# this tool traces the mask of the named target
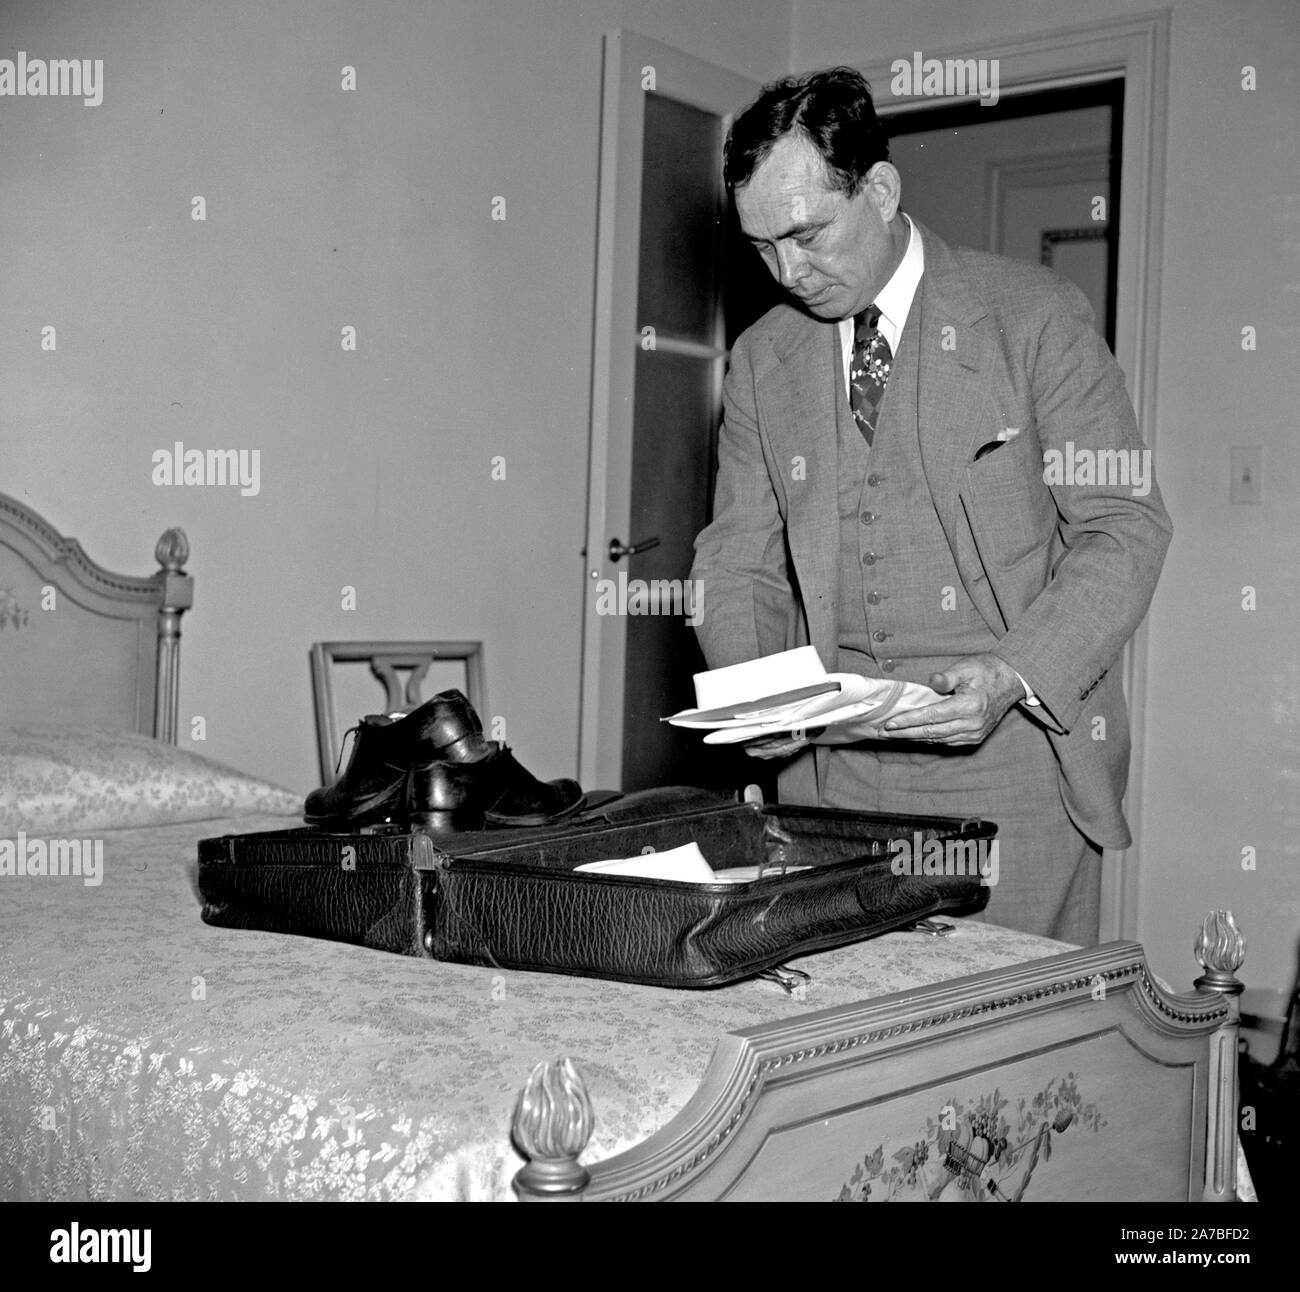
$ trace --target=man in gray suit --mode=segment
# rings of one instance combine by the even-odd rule
[[[737,341],[726,382],[713,521],[698,537],[692,578],[702,581],[701,645],[712,669],[812,643],[829,670],[928,684],[945,699],[890,721],[884,738],[853,732],[767,742],[750,752],[787,759],[779,778],[782,801],[870,811],[985,817],[999,825],[999,872],[987,919],[1086,945],[1097,941],[1101,849],[1131,843],[1122,805],[1129,764],[1129,724],[1115,661],[1147,611],[1171,533],[1121,374],[1077,288],[1044,269],[949,246],[901,211],[901,184],[863,78],[844,67],[771,86],[733,123],[724,167],[743,231],[793,300],[768,312]]]

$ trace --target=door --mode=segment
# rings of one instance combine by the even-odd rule
[[[705,668],[691,623],[703,609],[688,579],[695,535],[706,525],[711,501],[722,384],[730,339],[766,306],[758,259],[742,264],[722,179],[721,152],[730,117],[758,93],[759,84],[650,40],[621,32],[606,37],[588,513],[584,567],[580,775],[584,784],[636,789],[667,783],[719,785],[746,778],[734,759],[661,722],[661,717],[693,703],[692,673]],[[727,291],[731,279],[744,283],[745,291]]]

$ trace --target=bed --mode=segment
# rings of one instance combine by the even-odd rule
[[[1193,991],[1177,995],[1154,978],[1133,942],[1080,950],[967,918],[944,936],[906,931],[797,960],[785,977],[692,992],[428,962],[327,941],[212,928],[200,922],[194,870],[198,838],[285,827],[301,808],[296,796],[175,747],[180,615],[192,598],[184,536],[172,530],[160,541],[155,575],[129,578],[102,570],[25,505],[0,496],[0,653],[23,663],[0,677],[0,1197],[7,1199],[412,1199],[1229,1200],[1236,1196],[1236,1042],[1242,944],[1229,916],[1214,912],[1199,937],[1202,972]],[[70,685],[61,622],[83,657],[94,634],[100,671],[91,682]]]

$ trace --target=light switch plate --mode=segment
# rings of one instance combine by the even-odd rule
[[[1230,451],[1230,504],[1258,504],[1261,500],[1262,472],[1262,447],[1232,447]]]

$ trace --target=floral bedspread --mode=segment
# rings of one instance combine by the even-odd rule
[[[1058,953],[1065,945],[966,919],[949,939],[900,932],[794,962],[813,977],[797,998],[761,979],[710,991],[677,991],[601,981],[442,964],[308,938],[211,928],[201,922],[194,878],[199,837],[285,827],[279,816],[103,832],[103,882],[90,886],[77,876],[7,876],[0,880],[0,1200],[510,1199],[510,1180],[522,1162],[509,1143],[510,1116],[519,1090],[536,1061],[570,1055],[586,1078],[597,1118],[588,1162],[622,1151],[662,1127],[685,1105],[703,1076],[718,1036],[727,1031]]]

